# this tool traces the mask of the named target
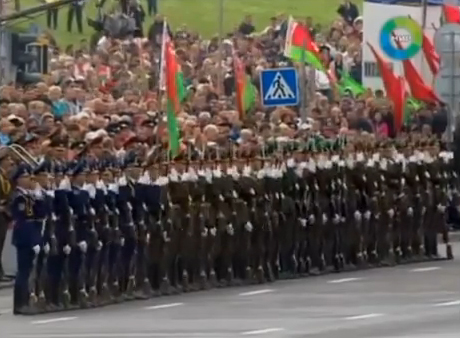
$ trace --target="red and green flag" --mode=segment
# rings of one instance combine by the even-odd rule
[[[324,65],[321,59],[320,50],[312,38],[307,27],[295,21],[290,17],[289,19],[286,38],[284,54],[287,57],[295,61],[308,63],[316,69],[326,72]]]
[[[341,72],[340,74],[341,76],[340,80],[337,84],[340,95],[344,95],[347,91],[351,92],[354,97],[364,94],[366,90],[362,85],[352,78],[349,74],[345,72]]]
[[[256,99],[257,91],[255,87],[252,83],[250,78],[247,74],[243,63],[234,51],[233,56],[234,68],[236,88],[236,102],[238,111],[240,115],[240,119],[244,120],[247,112],[255,105]]]
[[[169,149],[173,158],[178,154],[180,145],[179,134],[179,129],[176,114],[179,114],[181,102],[186,98],[186,91],[184,86],[183,75],[181,71],[180,66],[177,61],[175,52],[173,47],[172,42],[168,41],[165,45],[165,49],[166,77],[167,109],[167,126],[169,137]]]

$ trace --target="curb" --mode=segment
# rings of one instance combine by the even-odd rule
[[[0,290],[5,289],[12,288],[14,285],[14,280],[7,282],[1,282],[0,285]]]

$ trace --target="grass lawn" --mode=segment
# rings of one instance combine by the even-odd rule
[[[315,22],[326,24],[336,18],[336,9],[343,0],[224,0],[224,23],[225,31],[229,31],[239,23],[245,14],[253,15],[257,28],[262,29],[267,25],[271,16],[281,13],[291,14],[297,17],[312,16]],[[208,37],[217,33],[219,25],[219,6],[220,0],[158,0],[160,12],[167,17],[173,29],[179,25],[184,24]],[[65,45],[75,42],[84,37],[88,38],[93,30],[86,26],[86,21],[83,35],[67,32],[67,8],[62,8],[59,13],[58,29],[55,34],[59,44]],[[15,25],[27,28],[31,22],[37,23],[42,29],[46,29],[46,15],[42,14],[33,20],[26,22],[20,20]],[[89,17],[95,18],[95,0],[87,0],[85,14]],[[37,6],[38,0],[21,0],[22,9]],[[111,7],[114,0],[107,0],[106,8]],[[147,7],[146,0],[140,0],[146,11]],[[146,27],[152,22],[152,18],[148,18],[145,23]],[[363,0],[354,0],[362,8]],[[74,31],[77,29],[74,22]]]

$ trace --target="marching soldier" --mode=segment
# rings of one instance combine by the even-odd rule
[[[75,232],[76,247],[73,246],[69,264],[70,270],[69,288],[73,303],[83,307],[88,305],[88,283],[89,270],[88,268],[91,263],[91,256],[88,257],[88,244],[94,245],[95,230],[92,221],[93,211],[90,204],[90,196],[85,185],[88,172],[88,168],[83,160],[82,159],[70,164],[69,172],[71,188],[68,192],[68,199]]]
[[[101,138],[93,139],[90,143],[76,142],[71,147],[75,155],[71,163],[65,163],[67,139],[53,135],[49,157],[34,169],[35,177],[33,183],[26,167],[19,166],[14,178],[18,183],[12,210],[16,223],[14,241],[21,259],[15,293],[15,313],[34,313],[61,307],[99,305],[122,300],[201,289],[221,285],[237,285],[241,279],[246,283],[262,283],[280,278],[327,271],[332,268],[338,271],[347,266],[397,263],[402,259],[410,260],[423,254],[437,258],[437,236],[440,232],[447,247],[447,257],[452,258],[445,218],[445,209],[451,199],[459,198],[459,182],[451,166],[452,154],[439,149],[439,143],[417,136],[409,138],[403,136],[394,141],[376,140],[366,135],[347,142],[339,138],[330,140],[317,136],[297,140],[281,137],[225,146],[210,142],[196,150],[191,142],[183,146],[178,156],[164,160],[169,151],[161,146],[154,147],[145,159],[141,141],[135,136],[127,140],[121,164],[115,156],[102,152]]]
[[[11,204],[11,214],[14,222],[13,243],[17,250],[17,259],[18,263],[17,272],[14,289],[14,303],[13,310],[14,314],[24,314],[33,313],[36,299],[32,299],[35,295],[33,286],[31,282],[31,275],[36,259],[40,253],[42,240],[40,231],[37,227],[35,216],[35,200],[30,191],[33,187],[30,170],[27,165],[20,164],[17,168],[12,176],[12,180],[16,187]]]

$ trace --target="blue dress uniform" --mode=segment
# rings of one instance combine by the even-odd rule
[[[15,224],[12,242],[17,250],[17,273],[15,281],[14,294],[14,314],[28,313],[29,296],[30,292],[29,278],[33,268],[34,261],[40,251],[40,245],[42,241],[40,232],[37,231],[35,209],[35,201],[30,192],[18,184],[12,199],[11,210],[12,218]],[[21,165],[16,169],[11,181],[15,182],[30,175],[30,171],[27,166]]]
[[[65,174],[67,169],[65,165],[61,163],[55,162],[52,167],[56,180],[56,186],[54,192],[53,207],[56,219],[54,232],[56,237],[57,247],[57,254],[51,257],[49,266],[51,298],[52,303],[59,306],[62,305],[66,307],[70,306],[69,279],[69,257],[75,242],[74,229],[72,211],[70,207],[68,196],[71,189],[71,185],[69,179]]]
[[[72,252],[70,259],[70,281],[69,286],[72,302],[77,303],[81,306],[86,306],[87,296],[86,284],[87,278],[86,265],[87,267],[86,257],[88,246],[88,242],[90,234],[90,197],[88,192],[82,188],[85,178],[81,176],[87,174],[87,167],[85,161],[81,160],[69,165],[68,173],[72,177],[71,188],[68,194],[69,205],[73,213],[75,233],[75,238],[77,247]]]
[[[124,244],[124,239],[120,227],[120,213],[118,207],[118,195],[119,191],[118,184],[115,180],[113,172],[117,170],[118,162],[114,159],[106,159],[101,165],[101,172],[106,181],[107,192],[105,196],[106,201],[105,202],[108,210],[110,231],[111,233],[111,242],[109,243],[108,272],[108,281],[112,296],[120,296],[120,280],[122,273],[122,265],[120,261],[121,255],[121,248]]]
[[[47,191],[38,182],[33,192],[33,196],[35,200],[34,206],[34,210],[36,221],[36,230],[40,233],[42,241],[41,246],[42,249],[39,254],[36,269],[36,284],[35,286],[36,294],[39,298],[40,306],[42,309],[46,304],[45,293],[45,289],[48,282],[47,277],[48,273],[47,269],[48,265],[47,263],[50,250],[50,245],[54,231],[51,223],[52,219],[52,206],[53,200]],[[40,177],[40,175],[49,175],[50,171],[49,162],[43,161],[33,170],[35,177]]]

